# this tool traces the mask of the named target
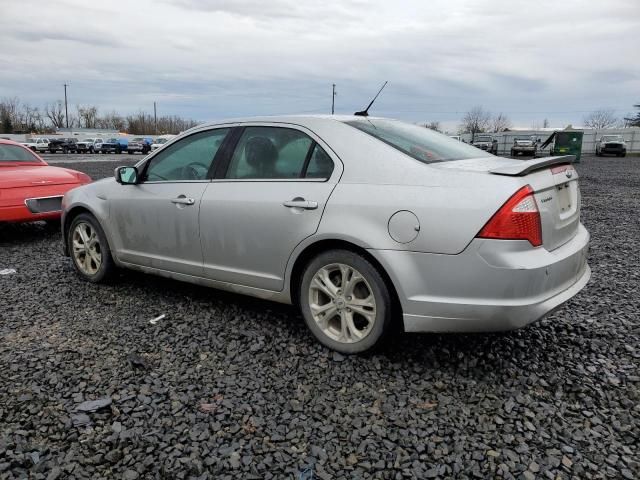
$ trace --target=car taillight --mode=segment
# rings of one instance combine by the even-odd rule
[[[535,247],[542,245],[542,236],[541,219],[535,198],[533,194],[533,189],[528,185],[520,189],[500,208],[480,231],[476,237],[483,238],[494,239],[527,240]]]

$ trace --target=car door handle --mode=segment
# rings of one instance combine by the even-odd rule
[[[282,204],[286,207],[293,208],[300,208],[308,210],[318,209],[318,203],[314,201],[309,201],[302,199],[293,199],[295,200],[286,201]]]
[[[193,205],[195,204],[195,200],[193,198],[189,198],[184,196],[179,196],[179,197],[172,199],[171,198],[171,202],[175,204],[188,205]]]

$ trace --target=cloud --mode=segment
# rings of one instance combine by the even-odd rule
[[[261,0],[164,0],[167,4],[199,11],[223,13],[257,19],[306,19],[313,18],[323,21],[334,19],[357,19],[357,8],[364,8],[368,4],[363,0],[346,0],[336,3],[320,0],[297,1],[293,0],[271,0],[266,2]]]
[[[389,84],[372,109],[376,113],[417,121],[455,122],[474,104],[505,113],[517,124],[529,125],[546,117],[561,124],[580,122],[584,112],[606,104],[625,114],[638,99],[640,68],[631,61],[637,56],[635,43],[629,41],[640,28],[640,3],[621,0],[583,3],[578,10],[573,3],[548,0],[516,7],[508,0],[445,0],[390,2],[383,0],[306,1],[210,0],[138,0],[134,2],[119,0],[88,6],[84,0],[64,0],[64,4],[27,0],[3,6],[0,25],[4,40],[0,54],[0,93],[40,105],[60,98],[63,83],[68,83],[71,103],[94,104],[106,112],[116,108],[124,113],[151,108],[155,100],[163,113],[184,115],[204,120],[242,115],[331,111],[331,83],[337,83],[336,109],[343,114],[364,108],[385,79]]]
[[[17,30],[11,33],[14,38],[28,42],[43,42],[51,40],[54,41],[73,42],[91,46],[110,47],[115,48],[123,44],[115,38],[108,35],[85,32],[82,33],[78,32],[44,31],[40,30]]]

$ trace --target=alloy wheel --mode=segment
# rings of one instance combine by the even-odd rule
[[[360,341],[370,333],[376,320],[376,303],[371,286],[364,276],[354,268],[348,265],[340,263],[334,263],[320,268],[313,277],[309,286],[309,305],[313,319],[326,336],[341,343],[352,343]]]
[[[79,222],[75,227],[72,234],[72,253],[76,264],[83,273],[89,276],[95,275],[99,270],[102,263],[102,251],[98,235],[95,229],[89,223],[83,222]]]

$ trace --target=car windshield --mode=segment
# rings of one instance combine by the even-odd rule
[[[33,162],[42,163],[30,150],[16,145],[0,144],[0,162]]]
[[[516,140],[519,141],[532,141],[532,138],[528,137],[516,137]]]
[[[118,139],[114,138],[111,138],[107,140],[107,143],[118,143]]]
[[[162,139],[158,139],[154,142],[157,144],[163,144],[167,142],[169,140],[165,138],[160,138]]]
[[[490,154],[424,127],[417,126],[394,120],[382,119],[347,120],[345,123],[381,141],[423,163],[428,163],[466,159],[491,156]]]
[[[478,142],[491,142],[492,140],[493,139],[489,136],[477,136],[475,141]]]
[[[142,142],[143,140],[143,138],[141,137],[137,137],[130,140],[133,142]]]
[[[611,135],[607,136],[603,136],[602,138],[602,141],[620,141],[622,140],[622,136],[620,135]]]
[[[83,140],[82,141],[82,142],[86,142],[90,143],[93,142],[93,139],[85,139]]]

